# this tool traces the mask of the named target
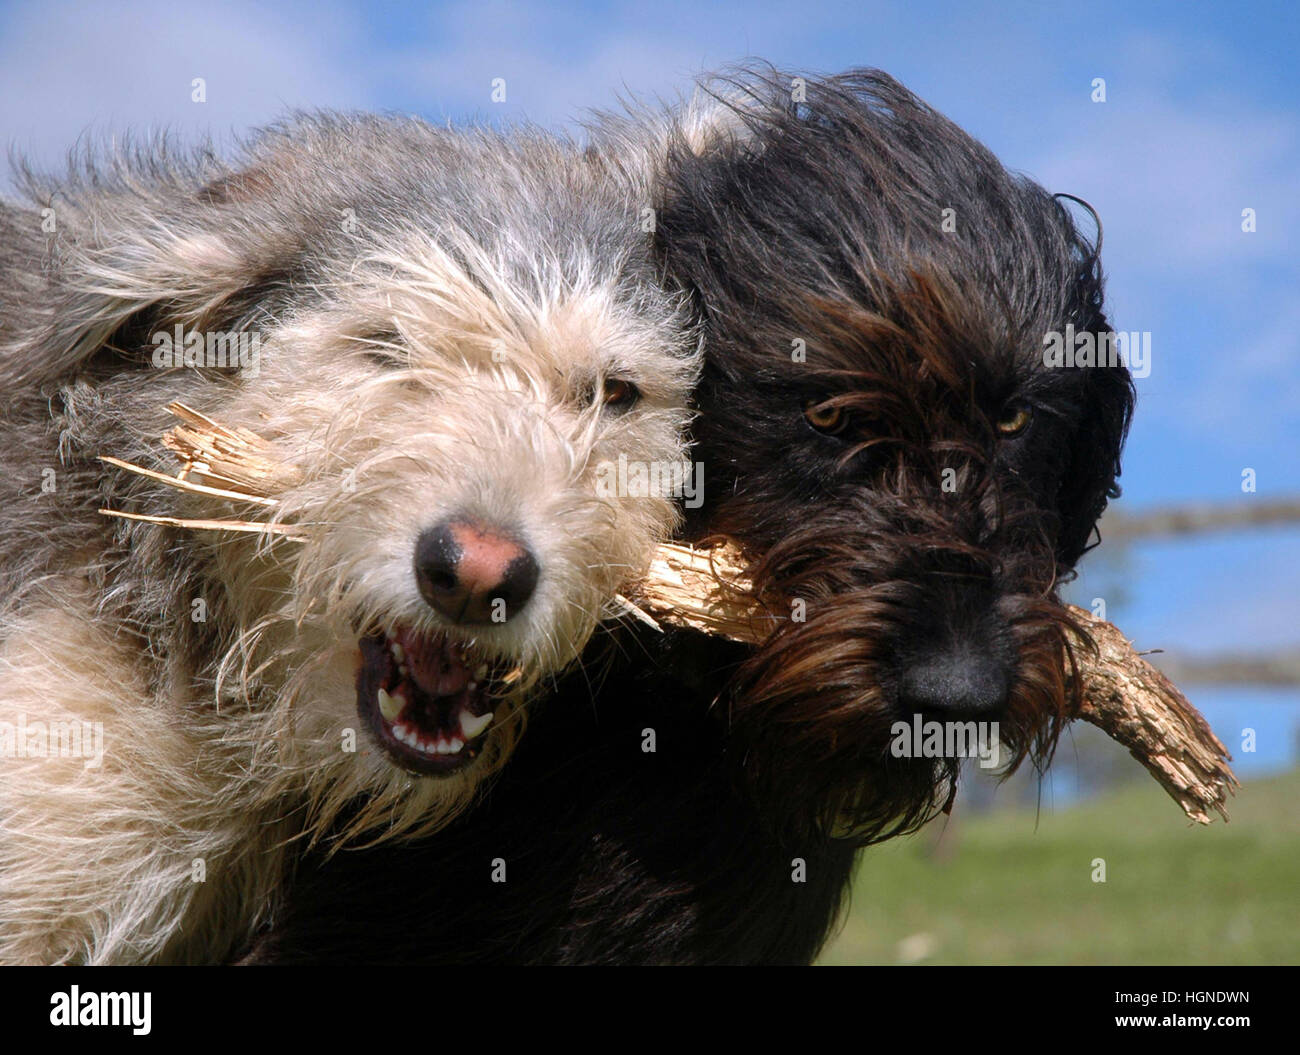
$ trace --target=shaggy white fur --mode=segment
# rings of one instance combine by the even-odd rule
[[[264,916],[294,839],[375,840],[428,832],[457,815],[508,756],[522,730],[528,696],[578,655],[622,586],[641,571],[677,516],[669,497],[608,497],[594,486],[602,462],[680,462],[688,393],[698,368],[697,339],[679,295],[660,287],[650,255],[644,165],[621,165],[539,133],[456,132],[396,118],[300,118],[257,139],[237,167],[152,144],[52,182],[27,176],[28,204],[0,206],[0,734],[0,963],[208,962],[229,957]],[[497,687],[494,714],[474,761],[446,777],[413,776],[374,741],[358,718],[358,637],[398,625],[463,642],[518,677]],[[411,563],[420,532],[452,516],[500,526],[527,544],[540,570],[531,600],[507,623],[470,627],[449,624],[421,598]],[[289,475],[270,484],[275,510],[182,492],[98,464],[105,454],[166,471],[164,406],[176,399],[267,438]],[[185,331],[257,334],[255,369],[154,365],[158,334]],[[100,507],[202,519],[274,517],[303,538],[188,532],[100,516]],[[103,732],[103,759],[40,749],[38,729],[63,721]],[[612,381],[638,398],[606,403]]]

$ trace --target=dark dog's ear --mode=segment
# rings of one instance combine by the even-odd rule
[[[0,390],[12,392],[70,377],[101,352],[142,352],[152,329],[204,329],[240,313],[231,303],[284,266],[286,240],[275,228],[273,210],[264,210],[265,220],[250,212],[249,193],[266,186],[258,169],[251,181],[206,159],[174,164],[162,154],[117,158],[97,167],[88,162],[64,182],[26,177],[27,207],[0,205],[5,244],[0,250]]]
[[[1121,455],[1135,405],[1136,395],[1132,377],[1125,363],[1078,368],[1080,381],[1078,426],[1070,440],[1070,455],[1057,497],[1061,521],[1057,545],[1058,566],[1068,573],[1087,550],[1096,545],[1095,528],[1110,499],[1118,497]],[[1092,332],[1098,349],[1109,346],[1100,338],[1113,332],[1104,312],[1104,281],[1099,260],[1103,235],[1100,217],[1089,203],[1071,194],[1059,193],[1052,195],[1076,270],[1066,314],[1073,320],[1076,333]],[[1087,211],[1096,230],[1095,242],[1081,234],[1064,202],[1074,203]]]
[[[1124,365],[1082,367],[1082,414],[1078,428],[1070,440],[1072,452],[1057,496],[1061,523],[1057,546],[1059,565],[1064,569],[1071,569],[1084,553],[1095,545],[1094,530],[1109,500],[1119,496],[1120,459],[1135,403],[1135,391],[1130,372]]]

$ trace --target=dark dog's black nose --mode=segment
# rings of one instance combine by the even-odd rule
[[[419,592],[429,605],[453,623],[472,624],[502,623],[517,615],[532,595],[539,577],[539,567],[533,554],[522,544],[502,531],[466,521],[452,520],[423,531],[416,543],[414,567]]]
[[[1007,666],[994,655],[966,647],[936,650],[909,664],[902,674],[899,684],[899,705],[906,714],[919,712],[942,717],[993,718],[1005,704],[1009,688]]]

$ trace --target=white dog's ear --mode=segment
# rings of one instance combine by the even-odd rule
[[[11,391],[69,377],[103,350],[133,355],[148,342],[147,330],[206,328],[237,313],[231,304],[284,269],[293,241],[274,221],[274,210],[259,208],[259,198],[269,196],[271,183],[264,168],[215,174],[210,164],[200,179],[149,170],[124,174],[120,163],[110,181],[84,177],[64,186],[45,185],[35,208],[0,204],[0,388]]]
[[[751,99],[731,85],[717,85],[709,78],[702,78],[694,91],[672,103],[629,95],[621,97],[622,110],[592,110],[582,124],[589,138],[586,156],[595,164],[632,171],[642,179],[655,179],[669,163],[670,159],[746,149],[757,143],[744,116],[744,107]]]
[[[746,105],[752,105],[751,98],[727,86],[717,86],[706,82],[698,86],[689,99],[681,106],[677,116],[677,143],[696,156],[703,156],[712,153],[757,149],[757,144],[745,116]]]

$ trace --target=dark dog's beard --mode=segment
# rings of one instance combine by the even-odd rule
[[[808,808],[781,811],[825,833],[849,834],[864,842],[878,841],[919,827],[952,802],[962,757],[897,757],[892,751],[898,723],[976,723],[980,736],[994,736],[999,772],[1010,774],[1028,757],[1041,767],[1047,764],[1064,723],[1077,712],[1071,636],[1074,629],[1066,609],[1056,603],[1019,596],[1004,599],[1003,606],[1023,608],[1023,617],[1009,629],[1016,644],[1005,703],[982,716],[920,712],[899,701],[890,643],[899,633],[889,608],[872,597],[890,590],[884,585],[844,596],[809,614],[806,623],[787,622],[740,668],[732,705],[732,732],[745,751],[747,775],[762,796]]]
[[[949,754],[920,756],[914,747],[897,754],[898,723],[965,724],[996,740],[997,769],[1007,775],[1028,758],[1045,767],[1065,722],[1078,711],[1072,649],[1089,644],[1055,593],[1055,565],[1050,546],[1014,536],[1014,523],[980,542],[965,541],[934,517],[925,529],[918,503],[878,494],[871,504],[810,523],[766,551],[752,569],[757,589],[781,626],[739,670],[731,705],[732,731],[744,754],[747,780],[759,795],[786,806],[773,813],[820,831],[870,843],[918,828],[951,804],[962,759]],[[920,711],[900,688],[904,671],[939,640],[966,650],[994,655],[1006,689],[978,713]],[[906,510],[913,530],[901,533],[893,516]]]

